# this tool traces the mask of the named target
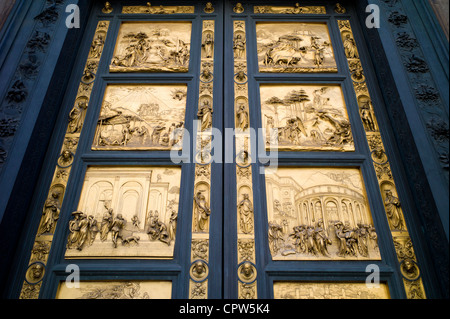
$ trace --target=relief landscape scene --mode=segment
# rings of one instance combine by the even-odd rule
[[[98,120],[97,127],[92,149],[97,150],[162,150],[179,149],[182,141],[186,104],[186,85],[171,84],[167,85],[111,85],[106,88],[105,96]]]
[[[337,67],[327,25],[324,23],[256,23],[258,59],[259,68],[260,72],[281,72],[292,73],[315,72],[337,72]]]

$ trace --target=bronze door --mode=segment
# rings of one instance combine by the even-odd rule
[[[45,169],[53,175],[46,194],[40,194],[39,216],[24,278],[18,283],[21,298],[161,298],[206,299],[229,298],[400,298],[425,297],[417,259],[413,251],[405,255],[400,247],[410,247],[411,242],[397,185],[404,183],[391,172],[391,158],[384,143],[389,136],[379,118],[384,116],[354,8],[325,1],[311,5],[261,5],[249,0],[245,5],[219,1],[209,5],[194,2],[181,5],[151,6],[118,1],[106,5],[101,2],[94,4],[62,113],[52,165]]]

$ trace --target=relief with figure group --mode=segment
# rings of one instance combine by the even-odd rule
[[[119,32],[115,50],[110,67],[110,72],[188,72],[190,55],[191,22],[124,22],[121,26]]]
[[[378,237],[373,222],[359,169],[353,168],[279,168],[275,174],[266,174],[266,185],[269,227],[268,232],[270,251],[274,260],[377,260],[381,258],[378,246]]]
[[[286,23],[257,23],[256,27],[258,58],[259,72],[311,73],[322,72],[338,72],[328,28],[325,23]]]
[[[158,167],[89,167],[86,174],[77,210],[71,213],[71,219],[68,225],[68,232],[66,258],[172,258],[177,226],[180,189],[181,169],[177,167]]]
[[[337,85],[299,85],[278,85],[262,84],[260,88],[262,115],[262,125],[266,132],[266,148],[287,151],[355,151],[351,127],[341,87]]]
[[[106,89],[105,96],[98,120],[96,132],[92,148],[96,150],[167,150],[180,148],[183,136],[186,104],[186,95],[187,89],[186,85],[173,84],[169,85],[109,85]]]

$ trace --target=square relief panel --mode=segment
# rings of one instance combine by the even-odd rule
[[[259,72],[281,72],[294,73],[337,72],[337,67],[327,24],[325,23],[300,23],[296,22],[288,23],[283,22],[281,23],[256,23],[257,47]]]
[[[177,167],[89,167],[86,174],[77,211],[72,213],[72,218],[69,223],[69,233],[65,258],[172,258],[175,241],[180,191],[181,168]]]
[[[181,148],[185,116],[187,86],[182,84],[158,85],[143,84],[139,85],[107,85],[92,147],[93,150],[168,150]]]
[[[120,28],[112,61],[110,67],[110,72],[188,72],[190,55],[191,30],[192,26],[191,22],[123,22]]]
[[[55,299],[171,299],[172,289],[172,281],[116,281],[82,281],[79,288],[68,288],[64,281],[60,285]]]
[[[298,84],[290,85],[262,84],[260,88],[262,125],[266,132],[265,143],[267,149],[277,149],[281,151],[355,151],[351,127],[341,87],[337,85],[324,85]]]
[[[266,189],[269,229],[268,236],[272,260],[381,260],[376,231],[374,227],[361,174],[357,168],[279,168],[276,173],[266,175]]]

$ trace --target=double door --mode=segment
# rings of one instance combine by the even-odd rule
[[[324,1],[307,5],[247,2],[242,4],[225,1],[158,5],[113,1],[106,5],[98,1],[93,7],[55,135],[52,160],[45,169],[49,182],[40,196],[39,221],[20,293],[21,298],[178,298],[201,299],[232,298],[403,298],[426,297],[415,252],[403,254],[411,244],[403,203],[408,197],[398,191],[403,179],[390,170],[395,158],[384,146],[390,139],[382,102],[377,93],[367,53],[354,8]]]

